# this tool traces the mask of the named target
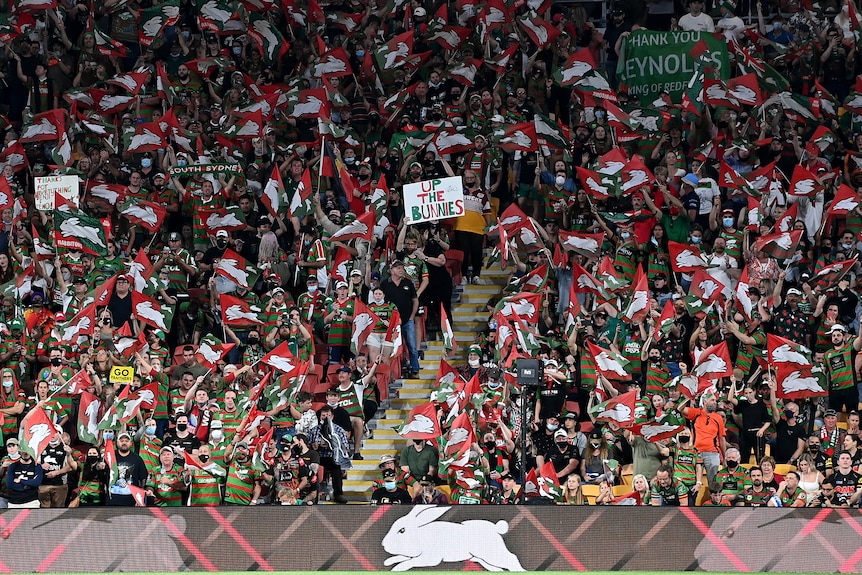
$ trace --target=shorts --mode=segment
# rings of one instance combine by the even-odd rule
[[[374,347],[379,349],[383,347],[385,339],[385,334],[371,332],[367,337],[366,341],[366,345]]]
[[[540,201],[541,197],[537,189],[530,185],[521,183],[522,184],[518,184],[517,191],[517,198],[523,198],[528,199],[534,201]]]

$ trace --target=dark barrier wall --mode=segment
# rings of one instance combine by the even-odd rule
[[[0,514],[0,572],[289,570],[407,570],[433,566],[437,569],[552,570],[669,570],[831,572],[859,573],[862,569],[862,518],[856,510],[584,508],[534,507],[358,507],[327,506],[282,508],[134,509],[9,510]]]

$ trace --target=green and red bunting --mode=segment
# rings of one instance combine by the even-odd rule
[[[136,154],[163,150],[167,145],[164,132],[158,122],[151,122],[136,125],[134,134],[130,138],[126,147],[126,152]]]
[[[74,347],[87,340],[94,333],[96,325],[95,317],[96,313],[96,308],[95,304],[90,304],[79,311],[72,319],[65,323],[56,324],[56,329],[57,333],[56,338],[58,343],[70,345]]]
[[[234,251],[227,248],[220,259],[216,268],[215,273],[229,280],[237,285],[250,289],[254,286],[259,276],[259,271],[256,265],[250,262]]]
[[[442,434],[437,416],[436,407],[433,402],[428,402],[412,408],[405,423],[397,428],[398,435],[407,439],[420,440],[434,440]]]
[[[98,440],[98,425],[100,418],[100,413],[102,406],[102,401],[97,396],[85,391],[81,393],[77,421],[77,432],[79,440],[88,444],[97,444]]]
[[[796,250],[802,237],[804,230],[793,230],[788,232],[780,232],[761,237],[756,240],[752,246],[753,251],[761,251],[773,258],[781,260],[791,258]]]
[[[56,109],[33,116],[29,124],[25,125],[19,138],[18,141],[22,143],[30,143],[44,141],[58,141],[62,133],[65,133],[65,127],[66,115],[64,110]]]
[[[313,69],[313,75],[316,77],[322,77],[327,76],[332,77],[349,76],[353,74],[352,67],[349,60],[349,56],[344,48],[339,46],[321,55],[318,60]]]
[[[536,134],[540,145],[546,146],[561,150],[568,149],[569,143],[569,138],[557,122],[547,117],[540,114],[534,114],[534,122],[536,129]]]
[[[270,213],[274,216],[278,217],[281,211],[286,210],[289,200],[286,193],[279,166],[275,164],[271,175],[264,188],[260,199]]]
[[[329,96],[325,88],[306,89],[299,91],[297,100],[288,109],[288,115],[295,118],[306,118],[310,119],[319,118],[328,118],[330,114]]]
[[[55,246],[73,250],[81,250],[99,256],[107,256],[107,243],[105,231],[101,221],[97,218],[87,216],[82,213],[70,213],[59,210],[54,210],[54,228]]]
[[[108,84],[120,87],[132,94],[137,95],[144,86],[149,76],[149,72],[145,71],[136,71],[114,76],[105,82]]]
[[[55,424],[46,412],[40,405],[30,410],[24,417],[20,424],[19,439],[20,450],[30,454],[34,460],[38,458],[47,446],[50,441],[58,432],[62,432],[62,428]]]
[[[280,372],[290,377],[294,376],[301,363],[299,359],[292,352],[290,346],[290,342],[284,341],[262,358],[261,362],[274,368]]]
[[[156,300],[136,291],[132,291],[132,297],[133,315],[138,319],[155,328],[163,331],[167,333],[171,330],[173,315],[173,307],[168,304],[161,304]]]
[[[444,356],[450,356],[457,347],[457,342],[455,338],[451,323],[449,318],[442,303],[440,311],[441,315],[441,330],[443,338],[444,348]]]
[[[695,365],[692,371],[695,376],[711,379],[710,380],[731,376],[733,372],[733,365],[730,360],[729,350],[726,341],[723,341],[718,344],[711,346],[703,351],[698,362]]]
[[[511,320],[517,316],[527,321],[532,324],[536,324],[539,320],[543,297],[543,293],[533,293],[525,291],[512,296],[502,298],[495,308],[494,313]]]
[[[225,294],[220,294],[219,299],[221,308],[223,324],[230,326],[247,326],[264,323],[261,318],[262,309],[239,298]]]
[[[668,249],[671,260],[671,267],[674,272],[687,273],[691,273],[699,269],[708,267],[707,263],[703,258],[697,246],[668,241]]]
[[[166,209],[160,204],[146,200],[128,200],[120,206],[119,211],[134,224],[138,224],[147,229],[149,232],[154,233],[159,230],[167,214]]]
[[[119,479],[119,471],[113,439],[105,439],[105,444],[103,454],[104,463],[109,471],[108,478],[108,485],[115,485]],[[108,490],[108,495],[110,498],[110,490]],[[139,506],[146,506],[144,504]]]
[[[790,184],[787,191],[788,196],[798,196],[810,197],[824,190],[824,187],[819,178],[800,164],[797,164],[792,175]]]
[[[643,267],[639,266],[633,284],[633,290],[628,305],[623,312],[623,316],[629,319],[633,324],[637,324],[644,320],[650,310],[650,293],[647,275],[643,272]]]
[[[237,231],[245,228],[246,224],[245,216],[242,211],[238,206],[233,206],[216,210],[202,210],[202,214],[203,222],[208,234],[215,235],[218,230]]]
[[[767,334],[768,361],[770,365],[805,366],[811,366],[811,350],[804,346],[780,336],[772,334]]]
[[[174,26],[178,22],[180,14],[180,0],[165,0],[165,1],[153,7],[146,9],[140,11],[138,15],[139,34],[139,42],[144,46],[151,46],[157,37],[161,36],[166,27]]]
[[[202,31],[207,31],[219,34],[225,33],[227,24],[237,16],[235,3],[225,0],[197,0],[198,26]]]
[[[330,236],[330,241],[336,241],[345,242],[354,239],[363,239],[367,241],[371,241],[375,223],[375,213],[370,211],[364,213],[355,220],[349,223]]]
[[[452,423],[441,459],[445,459],[451,467],[465,466],[468,461],[468,455],[471,447],[476,441],[476,436],[473,424],[469,416],[469,412],[462,409]]]
[[[609,380],[624,381],[631,379],[631,374],[628,370],[629,363],[621,354],[608,350],[604,349],[588,341],[588,349],[594,360],[599,373]]]
[[[597,68],[595,60],[590,50],[586,48],[582,48],[569,56],[565,62],[554,70],[553,77],[557,84],[564,87],[570,86],[574,84],[592,70]]]
[[[381,321],[378,315],[375,313],[359,299],[354,300],[354,316],[350,341],[351,349],[354,354],[358,354],[368,337],[372,332],[375,325]]]
[[[405,65],[413,51],[414,39],[414,32],[410,30],[392,38],[388,43],[382,46],[375,51],[375,59],[379,71],[388,71]]]
[[[538,150],[538,144],[534,122],[524,122],[510,126],[505,132],[498,142],[498,146],[502,149],[511,152],[519,151],[522,152],[530,152]]]
[[[530,39],[538,48],[543,49],[558,37],[562,32],[550,23],[542,18],[524,18],[517,21]]]
[[[840,216],[847,215],[857,209],[860,204],[860,198],[854,189],[845,184],[841,184],[836,192],[835,196],[829,208],[828,214],[831,216],[836,215]]]
[[[212,334],[207,334],[200,341],[196,354],[199,363],[210,369],[212,369],[230,350],[234,348],[236,344],[232,343],[227,344],[223,343]]]
[[[827,381],[823,372],[823,366],[778,365],[776,372],[776,380],[777,384],[776,397],[786,400],[796,400],[829,395],[828,389],[822,387]]]
[[[261,54],[265,62],[270,65],[275,64],[286,54],[290,46],[275,26],[268,20],[265,13],[251,13],[249,18],[248,35],[258,47]]]
[[[571,251],[589,258],[597,258],[601,253],[601,249],[604,238],[604,233],[590,234],[586,234],[575,232],[567,232],[560,229],[559,236],[559,242],[563,249],[567,251]]]
[[[635,409],[637,400],[638,391],[634,390],[617,396],[601,403],[595,406],[590,410],[590,414],[595,421],[602,422],[613,423],[622,428],[628,428],[635,424]]]

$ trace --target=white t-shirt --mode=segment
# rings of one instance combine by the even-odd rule
[[[686,14],[680,18],[678,24],[681,29],[687,31],[696,31],[709,32],[711,33],[715,31],[715,25],[712,17],[702,11],[697,17],[690,14]]]
[[[700,178],[698,185],[695,190],[700,202],[699,205],[699,215],[706,215],[711,212],[714,198],[720,196],[720,191],[716,181],[711,178]]]
[[[745,27],[743,20],[737,16],[731,16],[729,17],[724,17],[719,19],[715,25],[716,31],[724,33],[727,38],[740,38]]]

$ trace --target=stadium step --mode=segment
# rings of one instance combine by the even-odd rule
[[[344,482],[344,495],[351,502],[366,502],[370,500],[372,481],[379,476],[379,459],[385,454],[398,456],[405,445],[405,440],[397,434],[396,428],[405,422],[411,409],[428,401],[431,391],[435,386],[435,378],[443,352],[443,344],[441,340],[428,341],[421,364],[422,371],[417,378],[392,381],[390,387],[390,398],[382,404],[375,417],[367,424],[374,432],[374,439],[363,439],[361,451],[364,459],[355,461]],[[452,325],[458,349],[449,360],[454,366],[466,361],[466,351],[475,339],[477,334],[487,326],[488,314],[484,306],[490,298],[500,294],[510,274],[498,269],[483,270],[482,277],[486,285],[471,285],[457,286],[453,298]]]

